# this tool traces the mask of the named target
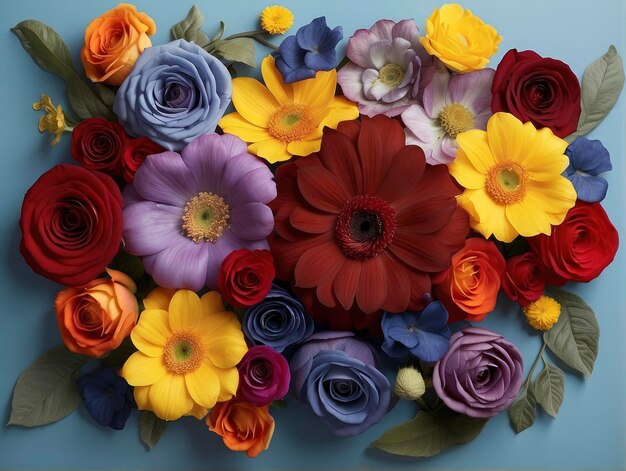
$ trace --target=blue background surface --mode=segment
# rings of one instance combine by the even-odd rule
[[[593,375],[589,380],[567,373],[565,399],[557,421],[539,412],[535,426],[516,437],[504,413],[489,422],[477,440],[426,460],[403,459],[365,448],[386,429],[413,416],[414,406],[402,402],[383,421],[359,437],[337,439],[324,430],[309,411],[290,399],[288,408],[272,411],[278,424],[270,450],[255,460],[227,450],[216,435],[208,433],[204,424],[189,417],[170,425],[156,449],[148,453],[138,441],[137,414],[132,415],[123,433],[97,427],[82,406],[75,414],[55,424],[35,429],[0,426],[0,468],[111,469],[479,469],[487,468],[616,470],[625,468],[626,372],[624,285],[625,269],[623,247],[612,266],[590,285],[569,286],[596,310],[601,329],[600,351]],[[20,207],[24,192],[45,171],[57,163],[71,161],[67,134],[56,148],[49,147],[50,139],[35,132],[39,116],[30,107],[45,92],[57,102],[64,97],[63,83],[36,67],[9,29],[22,19],[37,18],[54,27],[68,43],[77,62],[84,29],[92,18],[115,6],[117,1],[39,0],[3,3],[0,21],[0,40],[2,112],[0,116],[0,187],[2,223],[0,227],[0,302],[0,422],[7,423],[13,386],[20,372],[45,351],[60,343],[51,303],[60,287],[30,272],[18,252]],[[492,63],[494,67],[509,48],[528,49],[566,61],[580,78],[585,67],[614,44],[623,55],[626,51],[625,0],[531,0],[504,2],[497,0],[465,0],[464,5],[496,27],[504,39]],[[296,14],[296,27],[325,14],[330,25],[342,24],[346,40],[356,28],[368,27],[380,18],[415,18],[420,29],[433,8],[440,5],[436,0],[398,0],[388,1],[320,0],[310,1],[282,0]],[[624,240],[626,225],[624,213],[626,108],[624,94],[617,106],[591,137],[601,139],[611,154],[615,170],[608,176],[610,187],[605,207]],[[268,0],[199,0],[209,35],[216,31],[220,18],[226,22],[228,34],[255,29],[257,16]],[[529,365],[538,350],[541,338],[526,327],[517,310],[510,303],[502,302],[482,325],[502,333],[519,347]],[[136,5],[155,19],[158,29],[153,44],[169,41],[169,27],[186,15],[192,1],[154,1],[140,0]]]

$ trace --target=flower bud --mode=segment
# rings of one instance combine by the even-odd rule
[[[398,397],[409,400],[418,400],[425,392],[425,383],[421,373],[416,369],[412,367],[404,367],[399,370],[395,380],[394,393]]]

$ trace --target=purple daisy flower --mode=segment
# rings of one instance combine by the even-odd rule
[[[125,207],[123,211],[123,236],[126,249],[129,253],[143,257],[145,268],[158,285],[169,288],[185,288],[197,291],[204,287],[215,288],[217,275],[223,259],[232,251],[238,249],[268,249],[266,238],[273,229],[273,213],[266,204],[276,197],[276,188],[271,170],[247,151],[247,145],[236,136],[211,134],[199,137],[187,145],[180,154],[170,151],[150,156],[138,169],[133,185],[129,185],[124,192]]]
[[[361,113],[370,116],[382,114],[392,117],[398,115],[412,104],[418,103],[421,91],[432,79],[437,67],[437,63],[434,58],[426,53],[419,41],[419,30],[413,20],[404,20],[397,23],[390,20],[379,20],[369,29],[358,29],[349,40],[346,50],[346,55],[351,61],[339,70],[337,78],[345,96],[358,104]]]
[[[424,150],[427,163],[434,165],[452,162],[456,157],[458,147],[456,136],[462,132],[472,129],[486,130],[487,120],[492,116],[491,105],[492,96],[491,87],[495,71],[491,69],[484,69],[470,73],[451,76],[447,74],[436,74],[430,84],[423,91],[423,106],[413,105],[402,113],[401,117],[406,127],[406,145],[417,145]]]

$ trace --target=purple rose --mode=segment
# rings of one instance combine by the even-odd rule
[[[475,418],[490,418],[507,408],[513,403],[519,392],[523,379],[523,361],[520,353],[515,346],[508,342],[500,335],[482,328],[467,327],[454,334],[450,340],[450,350],[435,366],[433,373],[433,385],[438,395],[450,409]]]
[[[264,346],[257,346],[249,349],[237,367],[240,377],[237,396],[259,407],[270,404],[274,400],[282,399],[288,391],[290,380],[289,366],[285,358],[270,347]]]
[[[369,344],[355,338],[352,332],[320,332],[312,336],[294,355],[290,364],[296,394],[303,402],[308,403],[314,412],[328,427],[337,436],[349,436],[361,433],[382,419],[389,407],[390,395],[390,384],[386,377],[376,369],[375,353]]]

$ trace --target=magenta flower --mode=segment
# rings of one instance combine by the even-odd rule
[[[237,367],[240,379],[237,393],[237,397],[260,407],[281,399],[288,393],[291,375],[288,362],[282,355],[268,346],[263,345],[251,347],[244,356]]]
[[[345,55],[350,59],[349,63],[339,70],[337,78],[345,96],[358,104],[360,112],[371,117],[381,113],[391,117],[396,116],[413,104],[418,103],[421,90],[431,81],[437,67],[433,58],[425,52],[419,41],[419,30],[413,20],[404,20],[396,23],[390,20],[379,20],[369,29],[358,29],[349,40]]]
[[[470,73],[451,76],[447,74],[436,74],[423,93],[423,106],[413,105],[402,113],[401,117],[406,127],[406,145],[417,145],[424,150],[427,163],[432,165],[449,163],[455,159],[458,148],[456,136],[462,132],[472,129],[486,130],[487,121],[492,114],[491,109],[492,92],[491,87],[495,71],[491,69],[484,69]]]
[[[169,151],[149,156],[137,171],[133,185],[129,185],[124,192],[125,207],[123,211],[123,236],[127,252],[143,257],[145,268],[158,285],[169,288],[184,288],[197,291],[205,287],[217,288],[217,276],[223,259],[235,249],[268,249],[266,238],[273,229],[273,214],[266,204],[276,197],[276,188],[271,171],[260,161],[247,152],[247,145],[234,135],[202,135],[183,148],[182,155]]]

